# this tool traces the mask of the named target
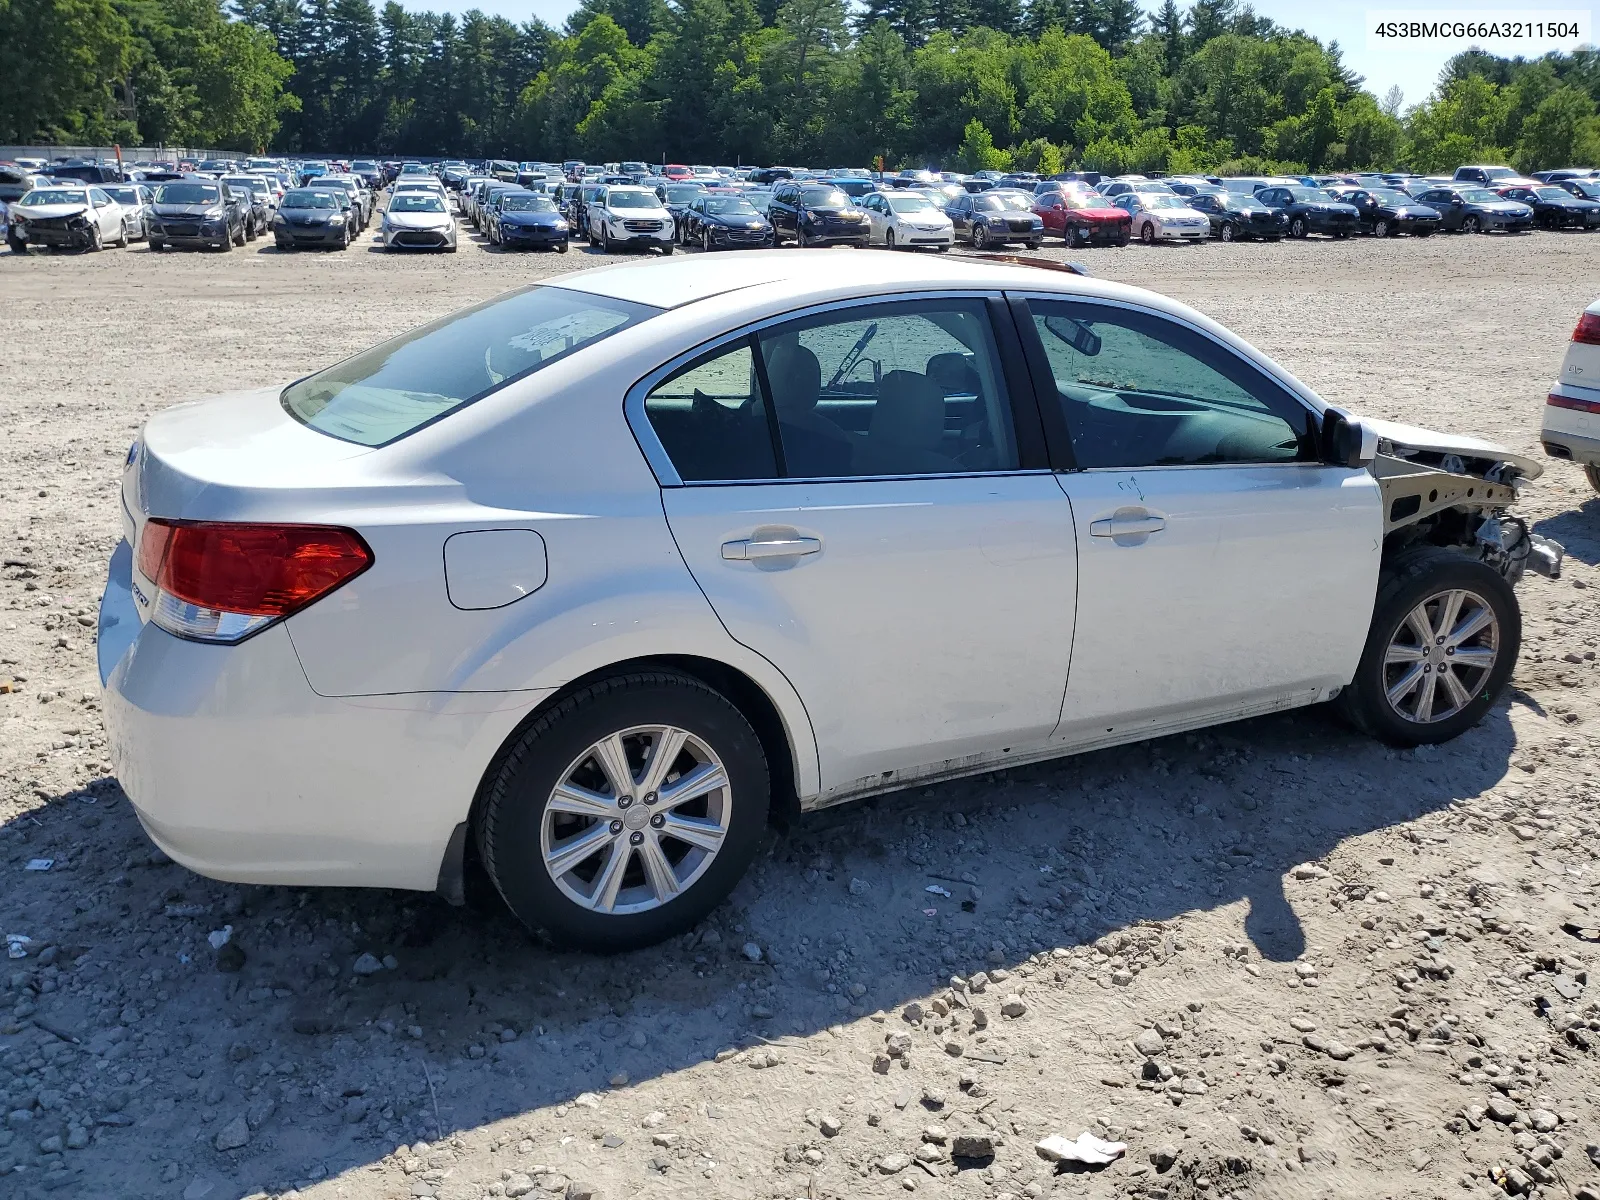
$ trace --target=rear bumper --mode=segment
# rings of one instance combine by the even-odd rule
[[[1544,407],[1540,440],[1546,454],[1551,457],[1586,464],[1600,464],[1600,413],[1582,408],[1562,407],[1548,404]],[[1600,389],[1581,388],[1568,385],[1559,385],[1550,393],[1586,405],[1600,406]]]
[[[312,692],[284,627],[276,626],[235,646],[187,642],[139,620],[131,590],[131,553],[125,541],[114,553],[100,611],[99,667],[104,691],[105,720],[115,771],[149,837],[172,858],[204,876],[238,882],[317,886],[367,886],[433,890],[454,827],[466,819],[479,779],[493,753],[546,691],[503,693],[420,693],[352,699],[329,699]]]

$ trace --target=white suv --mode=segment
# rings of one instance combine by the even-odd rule
[[[639,946],[690,926],[725,896],[746,869],[769,817],[895,789],[1325,701],[1394,744],[1440,743],[1481,719],[1511,673],[1521,636],[1514,582],[1526,566],[1558,571],[1560,549],[1528,533],[1506,508],[1539,463],[1483,441],[1358,420],[1327,406],[1285,370],[1190,308],[1136,288],[996,261],[800,250],[617,265],[522,288],[435,321],[295,383],[178,407],[150,418],[129,456],[121,487],[125,539],[112,555],[97,647],[116,771],[147,832],[169,855],[202,874],[247,882],[433,889],[459,900],[465,871],[483,869],[521,920],[588,949]]]
[[[1574,330],[1564,358],[1559,381],[1547,397],[1541,432],[1541,441],[1547,455],[1581,464],[1592,487],[1600,493],[1600,300],[1596,300],[1582,314]]]
[[[602,189],[586,208],[587,233],[591,244],[600,246],[607,254],[623,249],[657,247],[666,255],[672,254],[675,247],[675,219],[652,189],[635,186],[615,186]]]

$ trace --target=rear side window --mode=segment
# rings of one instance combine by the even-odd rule
[[[646,415],[678,473],[685,483],[777,478],[779,474],[774,444],[750,338],[691,362],[651,390],[645,400]]]
[[[655,307],[548,286],[533,286],[462,310],[406,333],[289,386],[282,394],[283,408],[302,423],[331,436],[366,446],[385,445],[523,378],[573,352],[661,312]]]

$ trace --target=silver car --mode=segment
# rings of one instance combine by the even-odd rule
[[[149,207],[153,202],[153,189],[144,184],[128,184],[124,185],[106,185],[103,190],[123,207],[128,238],[132,240],[146,240],[149,232]]]
[[[408,249],[441,249],[453,253],[458,249],[456,222],[444,197],[432,190],[407,189],[393,195],[383,213],[380,225],[380,238],[387,250]]]

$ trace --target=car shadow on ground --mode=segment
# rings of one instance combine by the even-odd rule
[[[1290,961],[1307,943],[1284,878],[1357,836],[1408,821],[1489,789],[1503,778],[1515,741],[1504,700],[1480,726],[1446,747],[1394,751],[1350,733],[1320,710],[1307,710],[908,791],[802,816],[786,832],[773,831],[735,895],[693,931],[662,945],[609,959],[562,951],[523,931],[492,896],[456,909],[428,894],[232,885],[201,879],[152,849],[114,779],[50,799],[9,823],[0,842],[14,866],[0,885],[7,932],[31,936],[13,1021],[0,1027],[0,1061],[48,1054],[58,1089],[80,1083],[96,1139],[70,1159],[84,1180],[112,1178],[119,1156],[150,1153],[229,1175],[232,1194],[279,1188],[371,1163],[405,1143],[568,1102],[582,1093],[683,1070],[727,1048],[817,1032],[928,996],[950,978],[1092,943],[1140,968],[1174,953],[1168,924],[1182,914],[1244,903],[1242,933],[1266,960]],[[195,1139],[198,1107],[219,1115],[267,1112],[249,1152],[225,1157]],[[230,926],[235,950],[214,951],[207,936]],[[51,870],[23,871],[26,861],[46,858]]]

